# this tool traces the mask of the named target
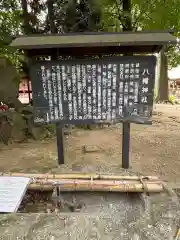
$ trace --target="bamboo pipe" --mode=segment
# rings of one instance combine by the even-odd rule
[[[47,191],[53,190],[55,185],[60,185],[62,191],[102,191],[125,192],[145,192],[143,191],[152,192],[159,192],[163,190],[163,184],[159,181],[157,177],[153,176],[113,176],[109,175],[89,174],[85,173],[85,174],[74,173],[62,174],[36,174],[16,173],[4,174],[4,173],[0,176],[7,176],[28,177],[32,177],[32,182],[28,189],[32,190]]]
[[[67,192],[72,191],[70,192],[77,191],[96,191],[100,192],[104,191],[108,192],[143,192],[145,191],[143,185],[139,183],[137,183],[135,184],[114,185],[104,185],[106,186],[100,185],[96,185],[92,184],[92,185],[87,184],[81,185],[65,184],[60,187],[62,188],[60,188],[62,192]],[[49,184],[43,184],[34,183],[36,184],[32,184],[29,186],[29,190],[50,191],[53,190],[54,186]],[[163,191],[163,186],[159,184],[146,184],[146,191],[149,192],[159,192]]]
[[[84,173],[85,174],[79,173],[75,173],[57,174],[42,174],[24,173],[1,173],[0,176],[9,176],[24,177],[28,177],[38,179],[43,179],[41,178],[48,179],[92,179],[117,180],[139,180],[141,179],[146,180],[144,179],[151,180],[158,180],[158,177],[156,176],[140,176],[134,175],[134,176],[110,175],[103,175],[94,173],[90,174]]]
[[[89,180],[85,179],[49,179],[45,178],[43,179],[32,179],[32,183],[43,184],[48,184],[57,185],[55,184],[61,185],[69,183],[78,184],[101,184],[105,185],[112,184],[135,184],[139,183],[144,184],[150,183],[148,184],[162,184],[161,181],[153,180],[154,181],[143,180],[142,182],[139,180],[106,180],[99,180],[93,179]]]
[[[145,192],[143,191],[152,192],[159,192],[163,191],[164,188],[162,183],[160,182],[156,182],[142,181],[144,182],[136,181],[132,181],[125,180],[127,181],[99,180],[79,180],[67,179],[59,180],[49,179],[46,179],[42,180],[35,180],[29,187],[30,190],[39,190],[46,191],[52,190],[56,186],[60,186],[60,191],[100,191],[121,192]]]

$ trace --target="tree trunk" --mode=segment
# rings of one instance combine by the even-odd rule
[[[28,11],[27,0],[21,0],[22,9],[23,15],[22,13],[23,19],[23,30],[26,35],[29,34],[33,33],[32,32],[31,25],[30,27],[29,20],[29,15]]]
[[[132,21],[131,8],[132,8],[131,4],[131,0],[123,0],[122,5],[123,3],[123,21],[122,23],[123,27],[123,31],[132,31]]]
[[[159,83],[158,96],[158,100],[161,101],[167,101],[168,99],[168,65],[167,56],[165,54],[165,49],[162,49],[160,53],[160,76]]]
[[[50,28],[50,30],[51,34],[55,34],[58,33],[55,23],[54,13],[53,6],[54,1],[53,0],[49,0],[47,1],[48,11],[48,17]]]
[[[48,20],[50,28],[50,33],[53,34],[57,34],[58,32],[58,31],[55,24],[54,9],[53,2],[55,1],[51,0],[49,0],[47,1],[48,11]],[[57,50],[55,49],[53,50],[52,48],[51,55],[51,60],[57,60]]]

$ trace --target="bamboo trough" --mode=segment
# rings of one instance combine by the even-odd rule
[[[100,191],[115,192],[160,192],[164,190],[164,186],[163,182],[159,180],[157,176],[135,176],[137,175],[131,176],[108,175],[92,174],[69,173],[67,174],[40,174],[18,173],[1,173],[0,176],[26,177],[33,179],[28,189],[30,190],[43,191],[49,191],[53,190],[56,186],[60,186],[60,191],[65,192],[70,191],[95,191],[102,192]]]

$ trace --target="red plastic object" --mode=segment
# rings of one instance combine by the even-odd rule
[[[8,106],[4,104],[2,105],[0,105],[0,111],[7,111],[8,110]]]

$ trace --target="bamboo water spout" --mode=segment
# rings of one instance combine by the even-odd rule
[[[61,192],[68,191],[98,191],[121,192],[159,192],[163,191],[164,187],[163,183],[155,176],[122,176],[102,175],[94,173],[94,174],[69,173],[67,174],[43,174],[21,173],[12,173],[8,174],[6,173],[0,174],[4,176],[31,177],[32,181],[29,187],[30,190],[49,191],[53,190],[55,186],[60,186]]]

